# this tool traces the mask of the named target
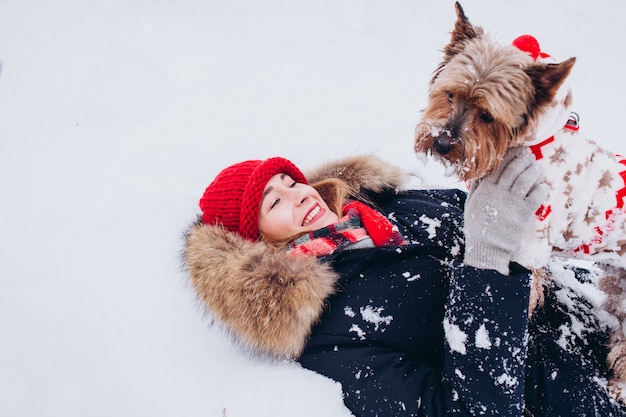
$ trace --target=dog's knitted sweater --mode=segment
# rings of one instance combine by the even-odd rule
[[[571,258],[589,258],[626,267],[626,210],[624,206],[626,194],[626,159],[606,150],[587,138],[580,129],[578,114],[571,113],[572,91],[566,81],[558,90],[552,103],[538,116],[534,125],[518,144],[528,146],[537,161],[545,170],[544,182],[549,189],[548,201],[539,208],[535,221],[531,223],[520,252],[515,260],[525,266],[532,268],[540,267],[546,264],[551,253],[560,252],[563,256]],[[556,62],[550,55],[542,52],[536,39],[529,35],[522,35],[513,41],[513,45],[526,52],[536,61]]]
[[[545,171],[545,183],[549,189],[548,201],[538,209],[536,219],[531,225],[516,261],[525,266],[534,268],[544,266],[552,252],[560,253],[567,258],[589,258],[614,264],[626,265],[626,209],[625,205],[626,189],[626,159],[610,152],[585,137],[580,128],[578,116],[570,110],[571,93],[565,85],[557,96],[555,106],[541,116],[532,138],[524,142]]]

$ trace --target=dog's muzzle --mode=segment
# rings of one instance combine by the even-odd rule
[[[442,133],[433,140],[433,147],[435,151],[442,155],[445,155],[451,152],[456,142],[456,140],[451,137],[448,133]]]

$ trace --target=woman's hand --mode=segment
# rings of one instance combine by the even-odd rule
[[[465,264],[479,268],[496,270],[505,275],[509,275],[509,264],[513,254],[519,247],[529,222],[541,204],[547,197],[547,187],[541,184],[543,171],[527,148],[519,147],[508,151],[498,169],[491,175],[483,179],[476,185],[472,185],[466,204],[464,217],[465,227]]]

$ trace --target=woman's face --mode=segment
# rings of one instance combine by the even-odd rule
[[[313,231],[337,222],[339,218],[327,205],[314,188],[308,185],[296,182],[288,175],[283,173],[273,176],[266,185],[261,200],[259,216],[259,231],[266,238],[273,241],[279,241],[306,232]]]

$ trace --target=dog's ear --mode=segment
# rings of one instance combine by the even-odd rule
[[[443,51],[444,55],[442,61],[434,72],[434,75],[431,81],[432,84],[441,71],[454,56],[462,52],[465,47],[466,41],[483,36],[483,29],[472,25],[466,16],[459,2],[455,3],[457,18],[453,31],[451,33],[450,42],[445,47]]]
[[[553,100],[558,90],[569,75],[574,64],[577,58],[573,57],[558,64],[552,64],[538,63],[533,65],[526,69],[527,75],[531,78],[535,91],[536,104],[540,106]]]
[[[444,53],[449,59],[461,51],[461,45],[466,41],[478,37],[483,34],[481,28],[475,28],[469,21],[464,12],[464,11],[459,2],[455,2],[455,6],[457,17],[456,23],[451,35],[450,43],[444,48]]]

